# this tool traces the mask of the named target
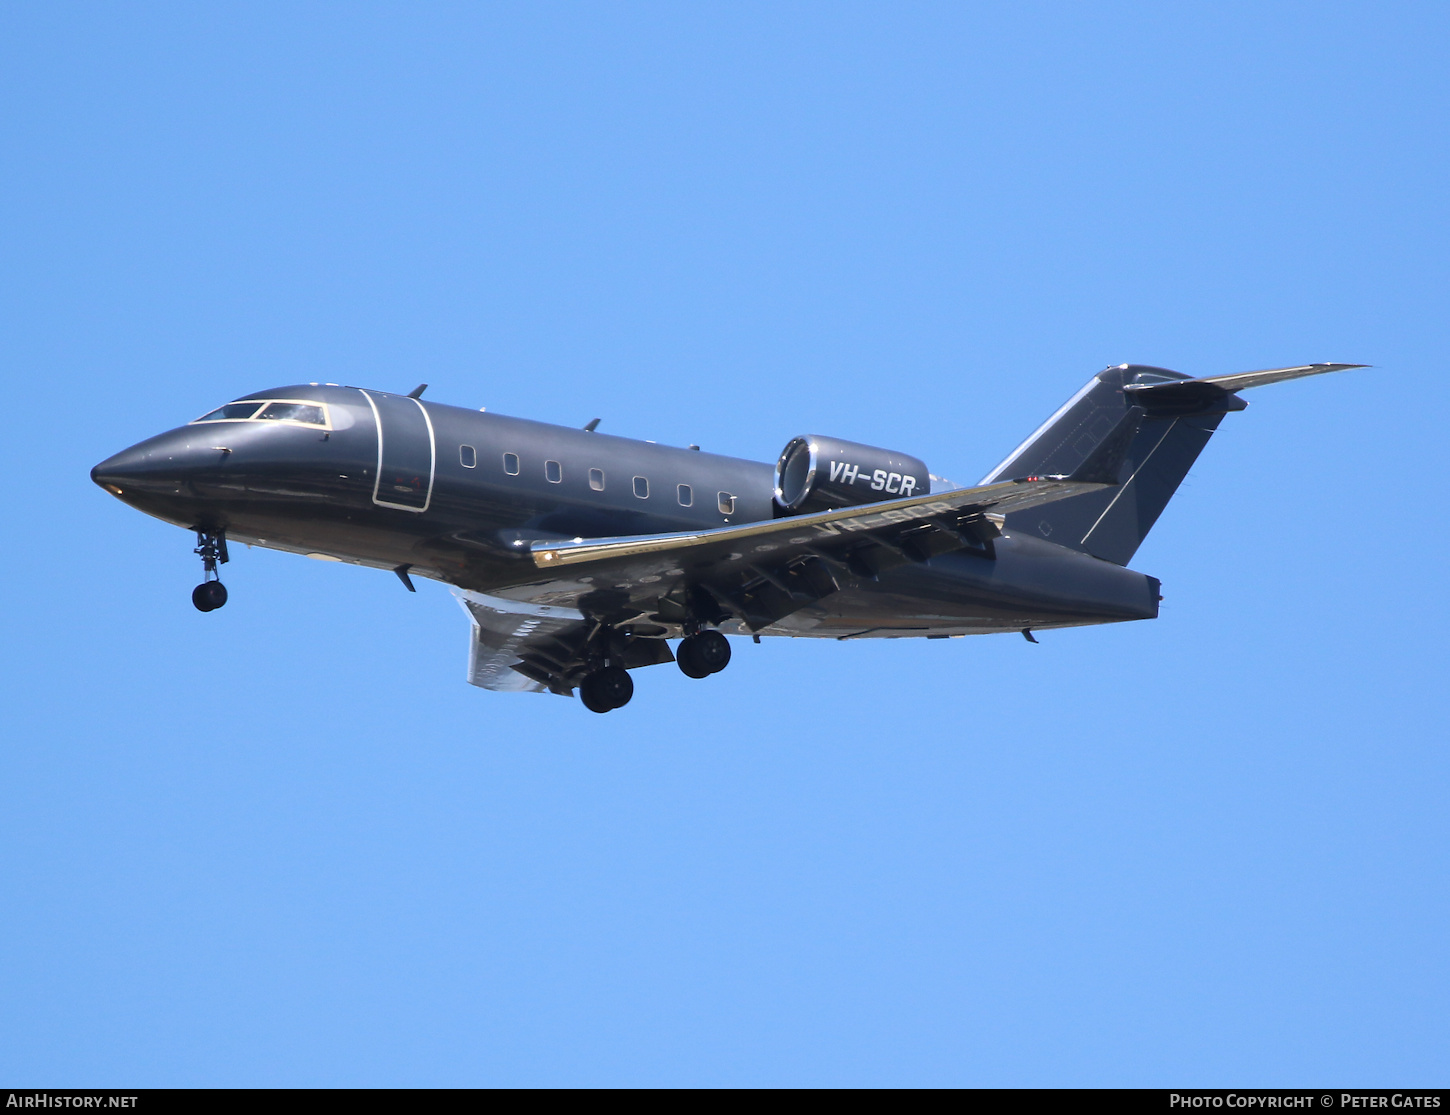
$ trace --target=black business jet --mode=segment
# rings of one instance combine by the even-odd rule
[[[622,707],[634,692],[628,670],[673,661],[692,679],[719,672],[732,656],[726,634],[857,639],[1021,633],[1157,617],[1160,581],[1125,567],[1226,413],[1245,409],[1239,390],[1362,365],[1324,363],[1200,378],[1150,366],[1118,365],[1100,372],[974,488],[951,485],[908,455],[819,435],[791,439],[775,466],[597,433],[598,419],[573,429],[424,401],[424,385],[405,395],[332,384],[295,385],[248,395],[105,460],[91,471],[95,483],[143,512],[195,532],[205,575],[191,599],[205,613],[228,601],[217,568],[228,561],[228,540],[389,570],[412,592],[414,575],[449,583],[473,622],[468,680],[486,689],[574,694],[595,713]]]

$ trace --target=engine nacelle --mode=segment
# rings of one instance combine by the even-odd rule
[[[781,513],[798,514],[924,494],[930,491],[930,477],[926,465],[918,459],[884,449],[816,435],[796,437],[783,450],[776,467],[774,499]]]

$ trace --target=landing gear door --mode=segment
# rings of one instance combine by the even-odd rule
[[[434,430],[423,403],[416,399],[377,392],[363,391],[374,413],[378,438],[378,464],[373,499],[376,505],[414,512],[425,512],[430,504],[436,462],[436,448]]]

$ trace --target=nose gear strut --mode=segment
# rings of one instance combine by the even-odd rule
[[[193,552],[202,558],[205,578],[192,592],[192,602],[199,611],[208,612],[222,607],[227,601],[228,595],[226,589],[219,579],[218,565],[227,563],[229,559],[224,530],[212,530],[204,528],[196,528],[198,545]]]

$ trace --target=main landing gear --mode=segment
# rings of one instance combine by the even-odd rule
[[[691,678],[700,679],[723,670],[730,663],[731,649],[728,639],[717,630],[703,630],[685,637],[680,643],[676,652],[676,660],[681,671]]]
[[[218,565],[229,561],[224,530],[213,531],[197,527],[198,547],[193,551],[202,558],[204,569],[204,580],[192,591],[192,602],[199,611],[208,612],[224,606],[228,598],[227,590],[219,580]]]
[[[579,696],[586,708],[595,713],[603,713],[625,706],[633,695],[634,685],[626,669],[618,665],[608,665],[587,675],[579,685]]]
[[[658,657],[651,651],[630,651],[631,644],[616,632],[605,627],[595,634],[587,659],[593,666],[578,683],[578,696],[586,708],[595,713],[603,713],[625,706],[633,696],[634,686],[624,662],[639,666],[668,660],[668,651],[652,639],[646,639],[643,645],[658,648]],[[732,657],[728,639],[718,631],[697,626],[679,644],[675,656],[680,669],[691,678],[703,678],[724,669]]]

